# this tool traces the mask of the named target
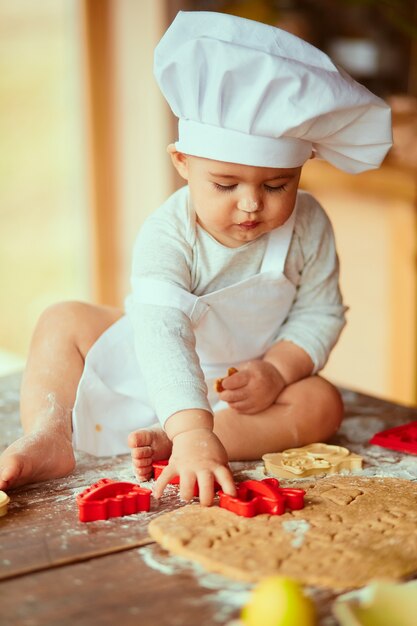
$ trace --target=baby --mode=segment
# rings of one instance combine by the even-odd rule
[[[212,504],[214,480],[231,496],[236,491],[227,461],[257,459],[264,454],[328,439],[338,428],[344,412],[338,389],[319,375],[345,324],[345,311],[338,284],[338,263],[331,223],[315,198],[298,189],[302,165],[315,155],[353,174],[379,166],[391,144],[390,111],[386,104],[333,65],[326,55],[305,42],[274,27],[225,14],[180,12],[156,48],[155,74],[164,95],[179,120],[179,140],[167,148],[175,168],[186,183],[147,219],[138,236],[133,257],[132,290],[126,302],[126,311],[80,303],[61,303],[44,312],[35,331],[22,386],[21,415],[25,435],[6,450],[0,460],[0,489],[66,475],[75,467],[73,447],[100,456],[126,453],[130,448],[137,479],[149,479],[153,460],[171,459],[155,486],[157,498],[172,477],[179,474],[181,497],[189,500],[198,481],[201,505]],[[219,392],[213,385],[220,376],[223,380]],[[237,369],[226,377],[229,366]]]

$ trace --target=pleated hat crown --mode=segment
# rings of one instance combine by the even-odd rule
[[[386,103],[337,67],[326,54],[294,35],[269,25],[226,14],[200,11],[179,13],[156,47],[154,70],[159,86],[174,114],[179,118],[179,137],[175,148],[184,153],[216,160],[257,166],[287,168],[301,166],[313,153],[345,171],[355,173],[378,167],[392,144],[390,109]]]

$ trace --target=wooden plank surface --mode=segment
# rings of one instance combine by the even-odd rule
[[[75,472],[68,477],[24,487],[11,491],[8,514],[0,519],[0,581],[9,578],[75,561],[85,560],[94,556],[124,550],[151,542],[147,532],[147,523],[159,510],[154,503],[150,514],[141,513],[123,518],[86,524],[78,521],[78,509],[76,503],[76,495],[92,484],[105,477],[136,482],[132,469],[129,455],[99,459],[83,453],[77,453],[77,466]],[[0,380],[0,451],[22,434],[18,418],[19,375]],[[169,503],[176,500],[176,492],[172,490],[161,500],[160,511],[176,505]]]
[[[103,459],[98,459],[85,454],[78,454],[77,468],[71,476],[10,491],[11,500],[8,514],[0,520],[0,581],[29,573],[128,549],[153,542],[147,534],[148,523],[153,517],[180,506],[177,487],[169,485],[159,503],[151,497],[151,511],[102,521],[83,523],[78,520],[77,494],[103,477],[135,482],[129,455]],[[235,478],[239,480],[245,478],[245,469],[251,471],[256,464],[236,464]],[[153,482],[141,484],[151,489]]]
[[[154,516],[180,505],[176,487],[168,487],[159,504],[152,499],[151,512],[90,523],[79,522],[76,495],[104,477],[136,483],[129,455],[103,458],[97,458],[84,453],[77,453],[77,467],[70,476],[13,490],[9,493],[11,500],[8,514],[0,519],[0,581],[72,562],[76,562],[114,552],[122,551],[151,542],[147,532],[147,525]],[[18,404],[20,375],[0,379],[0,451],[22,434],[18,417]],[[142,484],[152,488],[152,484]]]
[[[228,580],[223,589],[202,589],[198,577],[186,566],[177,568],[172,575],[148,567],[141,552],[137,549],[39,573],[35,576],[26,576],[13,580],[3,582],[0,588],[1,614],[0,623],[4,626],[110,626],[121,624],[125,626],[155,626],[180,625],[205,626],[225,623],[225,619],[237,612],[232,604],[225,610],[224,596],[233,592],[227,590]],[[159,549],[155,546],[150,546],[158,554]]]
[[[88,523],[78,522],[78,509],[75,496],[88,486],[103,477],[118,478],[123,474],[130,473],[122,470],[130,469],[130,460],[123,460],[119,458],[98,462],[98,467],[90,468],[92,461],[81,463],[72,477],[36,485],[10,492],[11,500],[8,515],[0,519],[0,580],[18,575],[56,566],[64,563],[87,559],[93,556],[123,550],[150,542],[147,532],[148,521],[159,511],[154,504],[152,513],[140,513],[122,518]],[[161,503],[161,510],[167,510],[168,502],[175,496],[168,494]],[[135,481],[129,475],[129,480]]]
[[[181,506],[175,487],[170,487],[157,509],[154,503],[151,512],[85,524],[78,522],[75,496],[102,477],[134,481],[129,455],[101,459],[78,453],[77,468],[71,476],[10,491],[11,501],[8,515],[0,519],[0,623],[5,626],[69,625],[96,626],[115,624],[160,624],[188,626],[225,624],[237,615],[246,598],[248,587],[202,570],[164,552],[156,544],[138,545],[148,542],[147,525],[150,519],[162,512]],[[417,410],[390,403],[345,390],[346,419],[333,443],[344,445],[365,457],[364,475],[384,475],[417,480],[417,458],[369,445],[368,440],[378,430],[417,419]],[[0,380],[0,450],[20,435],[17,409],[19,378]],[[337,623],[331,616],[331,605],[334,595],[327,590],[311,589],[320,615],[319,626],[333,626]],[[263,479],[263,464],[258,462],[232,464],[235,479]]]

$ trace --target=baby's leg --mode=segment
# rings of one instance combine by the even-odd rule
[[[314,442],[325,441],[337,431],[343,417],[343,404],[339,393],[336,388],[323,378],[315,376],[304,379],[285,388],[271,407],[259,414],[253,415],[242,414],[232,409],[226,409],[216,413],[214,431],[220,439],[228,452],[229,460],[251,460],[260,459],[263,454],[301,446]]]
[[[9,446],[0,457],[0,490],[28,483],[65,476],[73,470],[75,462],[72,446],[71,414],[79,381],[82,373],[87,352],[101,334],[123,314],[120,310],[107,307],[102,307],[76,302],[68,302],[55,305],[47,309],[40,319],[33,335],[22,383],[20,407],[24,436]]]

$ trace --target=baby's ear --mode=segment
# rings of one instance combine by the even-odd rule
[[[180,176],[186,180],[188,180],[188,162],[187,155],[181,152],[177,151],[175,144],[168,144],[167,151],[170,155],[173,164]]]

